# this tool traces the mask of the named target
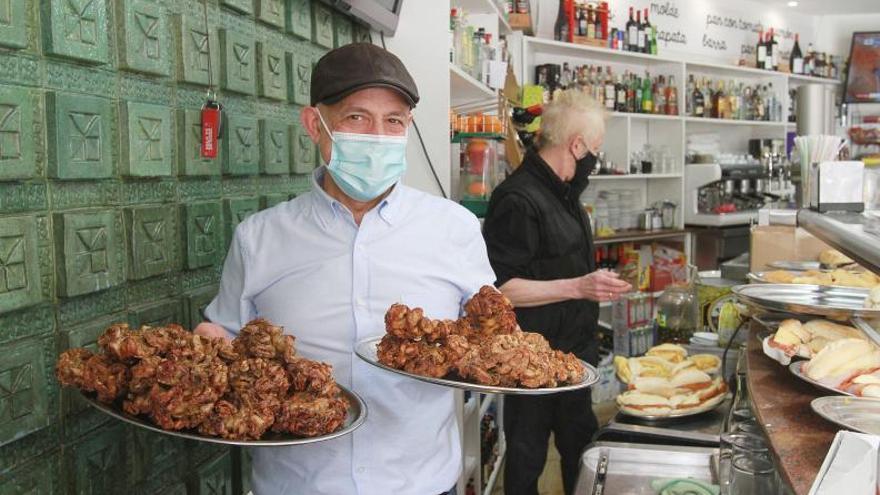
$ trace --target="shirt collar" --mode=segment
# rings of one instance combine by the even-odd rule
[[[531,174],[535,176],[558,197],[565,200],[568,199],[571,193],[571,187],[569,183],[562,181],[559,177],[540,155],[536,151],[530,150],[525,157],[524,163]]]
[[[336,220],[342,212],[349,213],[346,207],[328,194],[323,188],[324,176],[327,172],[326,167],[322,165],[313,172],[311,178],[315,210],[325,226],[329,226],[331,222]],[[403,185],[398,181],[390,192],[374,209],[385,222],[392,226],[399,212]]]

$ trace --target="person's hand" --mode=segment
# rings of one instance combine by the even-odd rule
[[[194,330],[194,334],[216,338],[223,338],[227,340],[232,340],[227,332],[222,326],[208,322],[201,322]]]
[[[576,283],[577,291],[581,298],[599,302],[614,301],[620,298],[620,296],[632,290],[632,288],[630,284],[620,279],[617,273],[603,269],[596,271],[575,279]]]

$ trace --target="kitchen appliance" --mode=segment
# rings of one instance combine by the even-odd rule
[[[861,213],[864,209],[864,164],[860,161],[825,161],[811,166],[810,189],[810,208],[819,212],[838,211],[847,211]]]
[[[685,221],[686,225],[713,226],[747,225],[757,219],[758,211],[773,194],[757,191],[766,187],[756,185],[768,179],[766,168],[759,163],[727,164],[710,163],[712,164],[688,164],[685,169]]]

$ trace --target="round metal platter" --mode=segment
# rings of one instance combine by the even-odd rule
[[[793,374],[799,378],[813,385],[814,386],[836,394],[848,396],[853,396],[853,394],[845,391],[839,390],[812,379],[803,372],[802,367],[810,361],[804,360],[800,360],[791,362],[788,367]]]
[[[855,316],[871,318],[880,316],[880,310],[863,308],[864,302],[869,293],[869,289],[797,284],[748,284],[733,287],[732,291],[741,302],[770,311],[800,314],[808,314],[841,318],[850,318]]]
[[[880,435],[880,421],[876,418],[880,417],[880,400],[879,398],[828,396],[814,399],[811,403],[811,407],[818,415],[831,422],[853,431],[869,434]]]
[[[507,387],[485,385],[452,378],[434,378],[406,372],[380,363],[377,356],[377,345],[382,337],[370,337],[357,343],[354,349],[359,358],[376,367],[404,376],[425,382],[443,386],[483,393],[493,393],[513,395],[545,395],[581,389],[589,387],[598,382],[599,376],[595,368],[582,360],[587,372],[583,381],[579,383],[562,385],[557,387],[531,388]]]
[[[710,399],[703,404],[696,408],[681,412],[664,415],[656,415],[640,414],[633,410],[628,410],[623,408],[619,408],[619,413],[646,421],[654,421],[659,422],[679,419],[699,415],[716,409],[723,403],[729,394],[725,393],[716,396]]]
[[[777,269],[793,271],[797,271],[818,270],[822,269],[820,262],[816,261],[788,261],[782,260],[773,262],[767,264],[768,267]]]
[[[367,416],[367,407],[363,400],[355,393],[341,386],[339,386],[343,397],[350,405],[343,427],[336,431],[323,435],[312,437],[302,437],[287,433],[266,432],[259,440],[234,440],[202,435],[195,430],[189,430],[171,431],[162,429],[143,416],[136,416],[126,413],[115,404],[105,404],[86,394],[80,394],[90,405],[108,415],[141,428],[147,429],[155,432],[192,440],[221,444],[247,446],[291,446],[309,444],[334,439],[351,433],[363,424]]]

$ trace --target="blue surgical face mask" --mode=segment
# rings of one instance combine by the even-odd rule
[[[332,141],[331,154],[327,169],[337,186],[347,195],[356,200],[364,202],[370,201],[381,195],[399,180],[406,170],[406,152],[407,136],[394,136],[335,132],[331,132],[318,111],[319,119]]]

